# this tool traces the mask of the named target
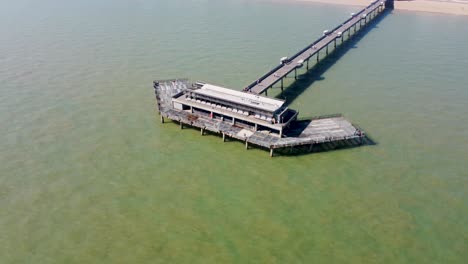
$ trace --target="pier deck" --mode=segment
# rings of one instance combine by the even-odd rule
[[[339,146],[353,146],[361,144],[366,137],[360,129],[339,115],[312,118],[308,120],[297,120],[298,112],[277,106],[268,108],[260,113],[252,104],[259,104],[269,98],[259,96],[280,81],[283,90],[283,79],[294,70],[297,79],[297,69],[303,67],[304,62],[309,70],[309,61],[314,55],[319,63],[321,50],[325,49],[326,57],[329,53],[329,45],[333,42],[335,50],[339,39],[343,43],[347,33],[347,41],[351,36],[351,30],[354,29],[354,34],[383,11],[388,8],[392,9],[394,0],[379,0],[372,3],[330,31],[325,31],[324,35],[294,55],[290,59],[282,60],[281,64],[259,78],[251,84],[243,89],[244,93],[238,92],[234,98],[227,88],[218,87],[214,100],[213,92],[197,90],[209,86],[199,83],[190,84],[188,80],[182,79],[155,81],[154,86],[158,109],[162,122],[167,118],[180,123],[181,129],[186,125],[200,129],[202,135],[207,131],[221,134],[224,142],[227,136],[244,142],[247,149],[250,144],[271,150],[269,156],[273,156],[275,149],[289,150],[298,149],[312,151],[316,145],[326,150],[333,149]],[[211,101],[206,102],[202,92],[206,92]],[[281,115],[290,111],[294,116]],[[257,98],[252,99],[247,93],[254,94]],[[229,106],[234,103],[235,107],[223,106],[226,102]],[[238,111],[237,106],[243,107],[240,114]],[[287,117],[288,122],[283,122],[283,117]],[[197,96],[201,96],[201,100],[195,100]],[[224,95],[219,95],[221,90]],[[280,133],[274,133],[276,129]],[[194,93],[198,95],[192,97]]]
[[[185,89],[189,89],[189,84],[187,80],[170,80],[168,81],[158,81],[159,85],[155,89],[156,96],[158,100],[158,108],[162,121],[166,118],[173,120],[180,123],[181,129],[185,125],[201,129],[202,136],[206,130],[214,133],[221,134],[224,142],[226,137],[233,138],[245,142],[247,148],[249,144],[268,149],[273,156],[273,150],[290,147],[307,146],[312,150],[313,146],[318,144],[334,142],[348,142],[348,144],[360,144],[364,135],[361,131],[340,115],[324,117],[317,117],[310,120],[301,120],[292,122],[287,132],[281,137],[266,130],[254,131],[241,125],[234,125],[230,122],[199,112],[192,113],[191,111],[174,109],[172,106],[171,98]]]
[[[293,71],[303,66],[301,62],[306,63],[312,56],[317,56],[317,62],[319,59],[320,51],[326,48],[328,56],[328,45],[335,41],[335,48],[337,39],[342,39],[347,31],[349,35],[352,27],[356,33],[356,26],[362,27],[362,21],[366,22],[374,17],[380,12],[384,10],[386,1],[379,0],[371,3],[371,4],[354,15],[341,24],[336,27],[326,34],[309,45],[305,48],[294,55],[284,63],[276,67],[272,70],[255,81],[244,89],[244,91],[256,94],[261,94],[284,78]]]

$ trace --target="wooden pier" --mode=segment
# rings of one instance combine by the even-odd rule
[[[199,129],[202,136],[208,131],[220,135],[224,143],[228,138],[243,141],[247,150],[251,145],[270,150],[270,156],[274,156],[275,151],[279,152],[296,153],[293,151],[308,152],[361,145],[370,139],[357,127],[340,115],[333,115],[316,117],[305,120],[297,120],[298,112],[287,107],[283,101],[259,95],[265,93],[279,81],[283,90],[283,79],[293,71],[297,79],[297,70],[305,65],[309,71],[309,62],[313,57],[317,63],[328,55],[330,44],[335,49],[349,39],[386,9],[393,9],[393,0],[381,0],[372,3],[330,31],[324,31],[324,35],[291,57],[281,59],[281,64],[259,78],[240,92],[213,85],[198,82],[192,83],[185,79],[158,80],[153,82],[158,108],[162,124],[166,118],[179,123],[181,130],[186,126]]]
[[[332,45],[334,49],[350,38],[386,9],[393,9],[393,0],[382,0],[373,2],[368,6],[357,13],[353,13],[351,17],[333,29],[324,31],[323,36],[318,39],[288,59],[285,57],[281,64],[259,78],[243,89],[243,91],[258,94],[267,93],[268,89],[272,88],[276,83],[281,82],[281,89],[283,89],[283,79],[293,72],[297,80],[297,70],[305,65],[309,71],[309,61],[314,58],[316,63],[323,59],[329,55],[329,46]]]

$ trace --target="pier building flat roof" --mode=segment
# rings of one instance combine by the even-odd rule
[[[270,112],[274,112],[283,106],[285,102],[281,100],[274,99],[266,97],[234,90],[214,85],[208,84],[203,84],[203,86],[199,89],[192,90],[191,92],[231,102]]]

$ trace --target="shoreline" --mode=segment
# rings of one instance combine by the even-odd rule
[[[395,10],[415,11],[420,12],[424,12],[444,14],[455,15],[468,16],[468,1],[463,2],[454,0],[414,0],[410,1],[395,1]],[[314,3],[331,4],[353,6],[366,6],[372,1],[366,0],[281,0],[284,1],[307,2]]]

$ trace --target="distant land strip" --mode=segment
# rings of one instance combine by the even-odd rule
[[[426,12],[447,14],[456,15],[463,15],[468,16],[468,0],[411,0],[401,1],[395,0],[395,10],[402,10],[415,11]],[[366,6],[371,2],[368,0],[272,0],[279,2],[311,2],[328,4],[351,5],[362,6]]]

